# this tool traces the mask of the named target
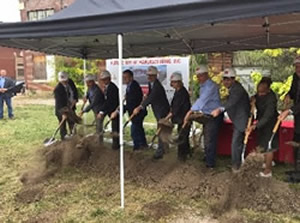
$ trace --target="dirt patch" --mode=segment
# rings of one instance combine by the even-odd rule
[[[16,201],[23,203],[31,203],[36,202],[42,199],[44,192],[43,193],[43,188],[39,185],[32,187],[26,187],[21,190],[21,191],[16,194]]]
[[[165,119],[160,119],[162,120],[159,120],[158,124],[159,132],[158,137],[165,143],[170,143],[172,141],[171,138],[172,131],[174,126],[170,121]]]
[[[28,219],[29,220],[24,221],[24,223],[49,223],[58,222],[59,218],[59,217],[62,213],[63,210],[61,209],[56,209],[58,210],[47,211],[42,213],[37,216],[33,216]]]
[[[257,174],[261,169],[263,161],[263,155],[259,154],[251,154],[247,157],[246,161],[242,167],[240,173],[232,175],[230,182],[223,189],[223,194],[215,204],[212,209],[215,214],[219,215],[234,209],[244,209],[242,208],[252,209],[258,211],[270,211],[274,213],[298,212],[300,207],[299,194],[289,188],[288,184],[284,183],[272,178],[265,179],[257,176]],[[295,202],[287,202],[291,199],[295,200]]]
[[[197,160],[184,163],[177,161],[175,152],[167,154],[163,160],[157,161],[153,161],[150,154],[146,153],[135,153],[125,151],[125,176],[127,182],[135,183],[136,185],[157,191],[167,192],[176,196],[184,196],[189,199],[200,200],[206,199],[209,203],[213,216],[217,218],[233,211],[246,208],[256,211],[270,211],[274,213],[283,213],[300,214],[300,193],[290,188],[288,184],[277,180],[275,178],[267,179],[256,177],[261,169],[263,158],[262,154],[253,154],[248,156],[239,173],[233,174],[229,171],[222,172],[208,171],[204,171],[205,167]],[[71,140],[58,143],[42,149],[39,153],[39,163],[38,168],[32,169],[23,174],[21,180],[26,185],[34,184],[42,181],[53,175],[62,168],[68,166],[77,166],[102,177],[108,177],[117,182],[119,179],[119,151],[113,150],[98,142],[98,137],[92,135],[84,137],[77,136]],[[165,216],[169,214],[168,204],[157,202],[146,205],[144,211],[148,210],[150,216]],[[118,191],[118,187],[112,187],[111,191],[102,194],[106,197],[109,197]],[[168,210],[166,213],[160,213],[155,206]],[[233,217],[241,222],[240,216]],[[67,190],[61,189],[61,193]]]
[[[167,216],[171,214],[174,210],[169,204],[164,201],[156,201],[147,204],[143,206],[142,211],[144,211],[146,214],[147,215],[155,220],[159,220],[159,219]]]
[[[21,175],[20,180],[23,184],[36,184],[41,182],[48,178],[48,177],[52,176],[62,168],[68,166],[74,166],[79,165],[82,163],[86,163],[90,156],[91,152],[87,146],[85,149],[79,149],[75,146],[81,141],[82,137],[78,135],[69,140],[64,141],[55,143],[47,147],[42,148],[37,151],[37,155],[30,168],[25,172]],[[93,141],[89,142],[93,144]]]

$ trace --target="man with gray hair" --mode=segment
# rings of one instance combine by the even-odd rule
[[[84,79],[86,84],[88,88],[85,98],[85,99],[89,101],[89,105],[82,109],[80,116],[82,116],[84,112],[85,113],[89,112],[91,110],[93,111],[95,116],[96,122],[96,132],[100,134],[103,130],[103,119],[97,119],[97,115],[100,111],[105,101],[103,92],[101,90],[98,86],[95,81],[95,76],[90,74],[88,74]],[[99,141],[103,143],[103,135],[99,135]]]
[[[151,104],[154,114],[158,124],[159,120],[164,118],[168,115],[170,108],[169,103],[167,99],[166,93],[164,88],[160,82],[157,77],[158,75],[158,69],[154,66],[149,66],[147,70],[149,91],[147,96],[145,100],[143,101],[141,105],[134,109],[133,114],[137,115],[137,114]],[[163,143],[163,142],[160,138],[159,141],[159,145],[157,150],[153,158],[155,159],[159,159],[163,158],[164,151],[168,144]]]
[[[111,81],[111,75],[109,71],[105,70],[101,72],[100,76],[100,80],[103,82],[104,86],[104,92],[105,100],[98,113],[97,118],[103,120],[106,115],[108,115],[112,120],[112,132],[116,134],[113,134],[113,140],[112,149],[117,150],[119,149],[120,145],[119,138],[118,133],[119,135],[119,115],[112,117],[112,114],[118,109],[119,105],[119,90],[117,86]]]
[[[214,168],[216,164],[217,142],[218,135],[220,126],[223,120],[223,116],[221,115],[215,118],[211,116],[211,112],[215,109],[221,106],[219,91],[218,85],[211,80],[208,73],[208,67],[203,64],[196,68],[196,73],[198,81],[200,85],[200,90],[199,97],[196,101],[192,106],[190,111],[186,114],[185,119],[185,123],[188,123],[192,114],[195,114],[203,117],[203,120],[199,121],[203,124],[204,146],[205,155],[204,159],[206,163],[206,167],[210,169]]]
[[[60,123],[63,119],[63,114],[61,113],[62,109],[67,108],[68,108],[74,111],[76,110],[76,104],[78,100],[78,92],[76,87],[73,81],[69,78],[69,74],[65,72],[62,71],[58,73],[58,78],[59,82],[57,85],[54,90],[55,104],[55,113]],[[64,122],[61,127],[60,130],[61,139],[63,140],[65,139],[67,135],[66,122]],[[69,126],[70,134],[72,131],[75,123],[72,120],[68,119],[67,120]]]
[[[248,120],[250,113],[250,103],[249,96],[247,92],[239,82],[235,80],[236,74],[234,68],[229,68],[224,70],[223,79],[223,83],[225,87],[229,89],[229,95],[225,104],[217,108],[211,112],[212,116],[217,117],[225,111],[226,111],[233,124],[234,128],[233,132],[231,149],[232,149],[231,155],[232,157],[232,169],[233,173],[237,173],[241,165],[242,156],[243,148],[243,142],[247,125]]]

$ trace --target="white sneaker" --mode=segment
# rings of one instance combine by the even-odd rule
[[[267,174],[263,174],[265,173],[261,172],[260,171],[259,176],[264,178],[268,178],[272,177],[272,172],[271,172]]]
[[[265,169],[266,168],[266,164],[264,163],[263,162],[262,168]],[[276,164],[273,160],[272,162],[272,166],[273,168]]]

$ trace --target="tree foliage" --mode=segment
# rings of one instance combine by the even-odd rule
[[[64,71],[68,73],[69,73],[69,77],[73,80],[76,85],[77,89],[78,87],[79,94],[81,97],[84,93],[84,61],[83,59],[75,58],[68,58],[60,56],[56,56],[55,58],[56,70],[56,82],[57,80],[57,75],[59,71]],[[100,71],[99,64],[100,60],[86,60],[86,74],[89,74],[98,75]]]

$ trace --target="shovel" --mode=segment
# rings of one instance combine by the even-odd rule
[[[265,153],[270,152],[271,152],[272,148],[272,143],[275,135],[280,125],[281,121],[282,120],[278,119],[272,131],[272,135],[268,143],[268,147]]]
[[[126,127],[133,118],[135,116],[133,113],[125,123],[124,122],[123,129],[126,128]]]
[[[156,132],[154,136],[152,138],[151,143],[149,149],[153,148],[154,142],[157,137],[160,133],[162,129],[162,127],[159,127]],[[169,118],[165,120],[168,120],[172,117]]]
[[[248,132],[246,132],[243,143],[244,143],[243,146],[241,157],[241,162],[244,163],[245,156],[246,146],[247,148],[248,139],[251,133],[249,130]],[[250,127],[252,123],[252,119],[253,115],[251,115],[248,120],[248,123],[247,128],[251,128]]]
[[[244,140],[243,144],[244,143],[242,151],[241,158],[242,163],[244,163],[245,155],[245,153],[249,137],[251,133],[250,131],[248,132],[246,132],[244,139]],[[255,108],[255,100],[251,101],[251,103],[250,116],[248,120],[247,129],[251,127],[252,121],[254,116]]]
[[[63,116],[63,118],[59,124],[59,125],[50,139],[48,138],[43,141],[45,142],[43,142],[45,147],[49,146],[56,142],[56,141],[55,137],[58,132],[60,128],[63,124],[67,118],[66,116]]]

